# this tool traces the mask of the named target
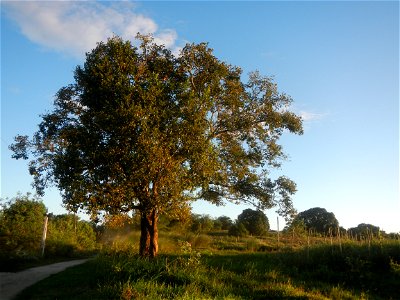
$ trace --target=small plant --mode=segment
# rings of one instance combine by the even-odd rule
[[[201,263],[201,253],[192,249],[192,245],[189,242],[185,241],[179,241],[179,242],[181,253],[185,254],[186,257],[180,257],[178,258],[178,262],[183,266],[190,268],[194,268],[198,267]]]
[[[400,276],[400,264],[396,262],[391,258],[390,261],[390,270],[394,273]]]

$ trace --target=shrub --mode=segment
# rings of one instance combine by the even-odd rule
[[[194,240],[193,244],[191,245],[195,248],[208,248],[212,242],[212,238],[210,236],[202,234],[202,235],[197,236]]]
[[[231,226],[228,233],[229,235],[239,237],[243,237],[249,235],[249,233],[247,229],[246,228],[243,223],[236,223],[236,224]]]
[[[74,252],[84,252],[94,250],[96,247],[96,235],[92,226],[89,222],[81,220],[76,216],[71,214],[64,214],[55,216],[51,215],[49,219],[48,230],[46,245],[46,255],[55,256],[72,256]]]
[[[40,254],[40,249],[44,220],[47,210],[44,204],[36,198],[31,198],[29,194],[24,195],[19,195],[2,205],[0,216],[0,249],[9,255],[23,256],[30,255],[36,255]]]

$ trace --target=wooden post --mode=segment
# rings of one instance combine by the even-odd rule
[[[49,216],[45,216],[44,221],[43,231],[41,245],[41,253],[42,257],[44,256],[45,244],[45,242],[47,234],[48,217]]]
[[[279,217],[277,217],[277,233],[278,247],[279,247],[280,238],[279,227]]]

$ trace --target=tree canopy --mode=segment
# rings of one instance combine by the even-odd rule
[[[33,137],[18,135],[11,147],[14,158],[31,159],[29,169],[38,193],[42,194],[48,185],[53,184],[60,189],[64,204],[73,211],[83,209],[95,216],[100,212],[114,214],[136,210],[140,211],[142,233],[140,254],[154,256],[157,252],[157,221],[160,213],[174,214],[189,210],[190,200],[204,199],[218,205],[226,201],[251,203],[261,210],[277,206],[281,215],[293,213],[291,196],[296,190],[295,182],[283,176],[273,180],[269,175],[270,168],[278,167],[285,156],[278,140],[285,131],[302,134],[302,119],[288,109],[293,99],[279,91],[271,78],[262,76],[257,72],[250,73],[246,83],[241,81],[242,72],[240,68],[220,61],[206,43],[186,45],[177,57],[163,46],[154,43],[152,37],[138,35],[139,47],[116,36],[100,43],[87,55],[84,65],[77,67],[74,74],[75,82],[60,89],[55,98],[53,111],[44,114],[38,130]]]
[[[371,224],[361,223],[362,224],[358,224],[357,227],[349,228],[348,231],[351,235],[358,238],[358,239],[367,238],[371,236],[378,236],[380,232],[380,230],[379,226],[375,226]]]
[[[298,222],[302,222],[307,230],[312,230],[318,233],[325,234],[330,230],[335,233],[339,225],[339,223],[335,216],[332,212],[327,212],[327,210],[319,207],[315,207],[299,213],[294,219],[294,223]]]
[[[260,236],[258,235],[263,235],[267,233],[270,227],[269,222],[267,217],[263,212],[259,210],[246,209],[238,216],[237,223],[239,224],[243,224],[246,229],[250,234]]]
[[[30,194],[22,195],[20,194],[0,206],[0,245],[1,251],[9,253],[21,252],[34,253],[39,252],[41,239],[43,231],[43,221],[47,211],[45,205],[38,199],[30,196]]]

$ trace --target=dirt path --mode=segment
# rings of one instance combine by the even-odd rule
[[[62,271],[69,267],[81,264],[87,261],[89,259],[79,259],[81,260],[76,260],[57,263],[49,265],[28,269],[20,272],[14,273],[4,272],[0,272],[0,300],[10,300],[23,290],[29,286],[34,284],[39,281],[51,275]]]

